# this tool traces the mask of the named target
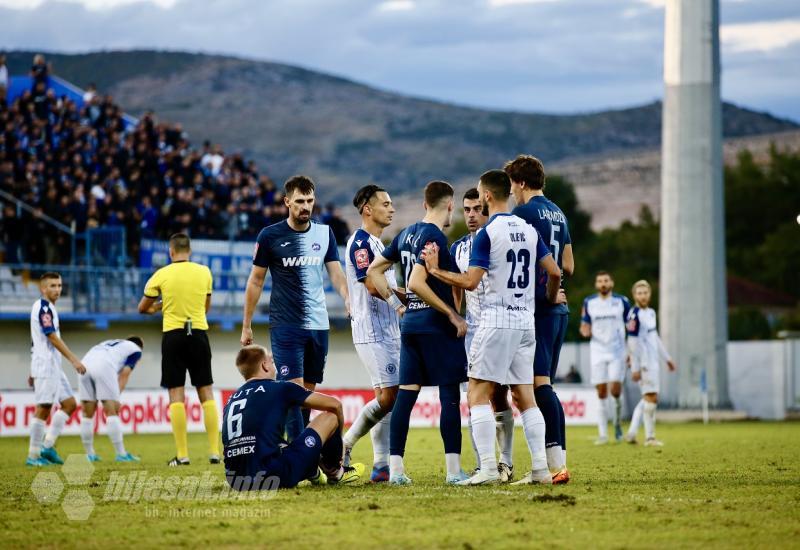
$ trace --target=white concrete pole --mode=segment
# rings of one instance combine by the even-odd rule
[[[713,407],[729,407],[726,352],[727,336],[727,303],[725,281],[724,214],[722,171],[719,39],[719,0],[667,0],[665,14],[664,78],[665,86],[662,139],[662,196],[660,262],[660,330],[666,346],[679,365],[677,375],[662,374],[663,401],[683,407],[701,407],[700,379],[702,371],[706,371],[709,404]]]

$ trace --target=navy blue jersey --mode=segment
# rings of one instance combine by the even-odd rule
[[[242,475],[251,475],[261,470],[269,459],[279,454],[283,440],[284,425],[287,411],[290,406],[301,405],[312,393],[296,383],[263,379],[253,379],[241,386],[229,399],[223,410],[223,430],[224,462],[227,471]]]
[[[401,321],[401,334],[433,334],[442,333],[451,335],[455,333],[455,329],[450,323],[445,315],[435,310],[413,293],[408,292],[408,284],[413,268],[427,244],[436,243],[439,247],[439,268],[458,273],[458,268],[449,251],[446,236],[436,225],[424,222],[418,222],[409,226],[400,232],[383,252],[383,256],[394,263],[400,262],[408,298],[407,311]],[[429,275],[427,282],[430,287],[441,300],[454,309],[455,308],[451,286]]]
[[[329,330],[324,283],[325,264],[332,261],[339,261],[338,251],[335,238],[329,226],[312,222],[306,231],[294,231],[285,220],[262,229],[258,236],[255,248],[253,264],[268,269],[272,277],[272,287],[269,306],[270,325],[283,325],[314,330]]]
[[[526,204],[516,206],[512,213],[520,217],[530,224],[539,232],[540,236],[549,248],[559,268],[563,269],[562,259],[564,247],[571,242],[568,226],[568,222],[564,214],[557,205],[542,195],[533,196]],[[546,295],[547,273],[537,263],[536,270],[536,315],[560,313],[569,313],[567,304],[552,305],[547,299]]]

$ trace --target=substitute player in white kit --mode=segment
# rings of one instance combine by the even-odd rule
[[[628,344],[631,361],[632,379],[640,384],[642,398],[635,408],[626,440],[630,443],[636,443],[636,435],[643,417],[645,428],[645,446],[663,446],[663,443],[655,438],[655,416],[660,386],[660,365],[663,360],[671,371],[676,370],[676,366],[660,339],[657,329],[657,316],[655,310],[649,307],[651,296],[651,287],[647,281],[641,280],[633,284],[632,293],[636,305],[630,311],[627,318]]]
[[[82,417],[80,429],[81,439],[89,461],[96,462],[101,460],[94,450],[94,415],[99,401],[103,402],[103,410],[107,417],[107,434],[115,450],[117,462],[138,462],[139,458],[126,451],[124,446],[121,420],[118,415],[120,407],[120,394],[125,387],[132,371],[142,356],[143,342],[139,336],[132,336],[125,340],[117,339],[103,341],[91,348],[83,358],[83,363],[86,367],[86,372],[79,378],[79,393],[82,405]]]
[[[83,374],[86,368],[60,337],[60,323],[55,304],[62,292],[62,280],[60,274],[53,272],[46,272],[40,278],[41,298],[33,304],[30,320],[31,344],[31,369],[29,382],[34,388],[36,407],[31,424],[29,452],[26,464],[30,466],[43,466],[51,464],[64,464],[54,447],[57,439],[77,404],[72,390],[61,365],[62,355],[67,358],[79,374]],[[60,409],[54,413],[49,430],[45,436],[46,422],[54,403],[59,403]]]
[[[475,235],[468,272],[457,274],[438,268],[438,251],[432,244],[425,249],[426,267],[431,275],[453,286],[474,290],[485,276],[485,300],[478,328],[474,336],[469,354],[469,384],[468,397],[474,437],[481,461],[481,470],[458,485],[477,485],[500,482],[495,448],[495,418],[490,403],[495,384],[508,384],[521,414],[525,434],[532,460],[532,470],[518,483],[525,484],[537,483],[552,484],[552,478],[548,469],[545,450],[545,421],[536,404],[533,391],[533,362],[535,354],[535,267],[537,262],[548,275],[547,298],[554,303],[558,300],[561,273],[549,249],[539,237],[535,229],[522,219],[509,213],[507,206],[512,184],[503,170],[490,170],[481,176],[478,187],[484,214],[491,216],[485,226]]]
[[[585,298],[583,305],[580,330],[582,336],[591,338],[590,343],[591,383],[596,387],[599,400],[597,446],[608,443],[608,395],[609,389],[614,402],[613,421],[616,441],[622,441],[621,414],[621,395],[626,366],[625,323],[630,307],[630,302],[626,297],[613,293],[614,281],[609,272],[601,271],[596,274],[595,285],[598,293]]]
[[[380,239],[384,229],[390,225],[395,211],[389,194],[383,189],[375,185],[367,185],[358,190],[353,200],[353,204],[362,216],[362,227],[355,231],[346,244],[345,270],[350,301],[352,335],[355,348],[370,377],[376,397],[364,406],[343,438],[345,467],[350,465],[350,454],[353,447],[361,437],[370,431],[373,447],[374,458],[371,482],[389,481],[389,428],[392,408],[397,397],[399,382],[400,337],[399,318],[394,306],[384,301],[367,277],[367,269],[375,256],[382,257],[384,246]],[[397,288],[394,268],[389,268],[385,274],[388,285],[396,293],[390,298],[400,310],[404,309],[399,298],[405,293]]]

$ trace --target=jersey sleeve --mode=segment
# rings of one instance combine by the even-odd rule
[[[269,243],[265,227],[258,235],[254,250],[253,261],[253,265],[264,268],[268,268],[270,259]]]
[[[142,353],[138,351],[133,353],[132,353],[126,358],[124,362],[124,366],[131,367],[129,368],[134,369],[137,363],[141,359]]]
[[[151,298],[158,298],[161,292],[161,270],[157,270],[148,280],[145,286],[144,291],[144,296]]]
[[[623,319],[627,319],[630,311],[631,311],[631,304],[628,298],[624,296],[622,296],[623,306]]]
[[[400,248],[400,241],[403,231],[396,236],[394,238],[388,246],[384,249],[382,253],[383,257],[389,260],[393,263],[396,263],[400,261],[399,246]]]
[[[207,295],[211,296],[213,289],[213,276],[209,268],[207,267],[206,266],[207,278],[207,284],[206,291]]]
[[[52,312],[44,306],[40,306],[39,314],[38,315],[40,327],[42,331],[46,336],[56,332],[55,326],[54,325]]]
[[[283,384],[285,401],[287,405],[301,405],[308,397],[312,392],[299,385],[292,382],[284,382]]]
[[[591,324],[591,317],[589,313],[588,302],[589,304],[589,298],[584,299],[584,300],[581,312],[581,321],[588,324]]]
[[[328,248],[325,255],[324,259],[324,263],[335,261],[340,261],[338,250],[337,242],[334,235],[332,229],[328,226],[328,231],[329,235],[328,240]]]
[[[348,254],[355,271],[357,281],[361,282],[367,277],[367,269],[372,261],[374,260],[375,255],[369,242],[361,241],[362,245],[358,246],[357,241],[354,239],[351,244]]]
[[[536,253],[536,259],[537,263],[542,259],[547,256],[552,254],[549,248],[545,242],[542,238],[540,234],[538,234]]]
[[[626,329],[628,336],[638,336],[640,328],[639,313],[639,308],[634,306],[629,312],[627,316]]]
[[[491,241],[486,230],[480,229],[476,234],[473,240],[469,263],[469,267],[477,267],[485,270],[489,269],[490,263]]]

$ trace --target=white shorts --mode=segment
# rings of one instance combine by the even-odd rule
[[[43,377],[34,377],[34,391],[36,404],[56,404],[74,396],[72,389],[66,375],[62,369],[58,369],[49,376]]]
[[[536,346],[535,335],[535,329],[519,330],[488,327],[479,327],[475,333],[470,349],[468,377],[476,379],[490,381],[502,384],[533,384],[533,364]]]
[[[354,344],[357,354],[366,368],[374,388],[382,388],[398,386],[399,380],[400,338],[372,343]]]
[[[470,351],[471,345],[479,325],[468,325],[467,331],[465,335],[465,350],[468,358]],[[468,392],[468,382],[462,382],[460,385],[460,391],[464,392]]]
[[[602,356],[596,359],[593,357],[591,363],[591,384],[596,385],[616,382],[620,383],[624,380],[626,364],[624,359],[620,357],[606,356]]]
[[[117,373],[112,369],[107,367],[91,368],[87,366],[87,370],[85,374],[79,376],[79,395],[81,401],[103,401],[107,400],[116,401],[120,401],[120,393],[118,377]]]
[[[655,364],[653,365],[642,366],[641,371],[641,377],[638,382],[642,394],[653,393],[659,393],[660,387],[660,364]]]

